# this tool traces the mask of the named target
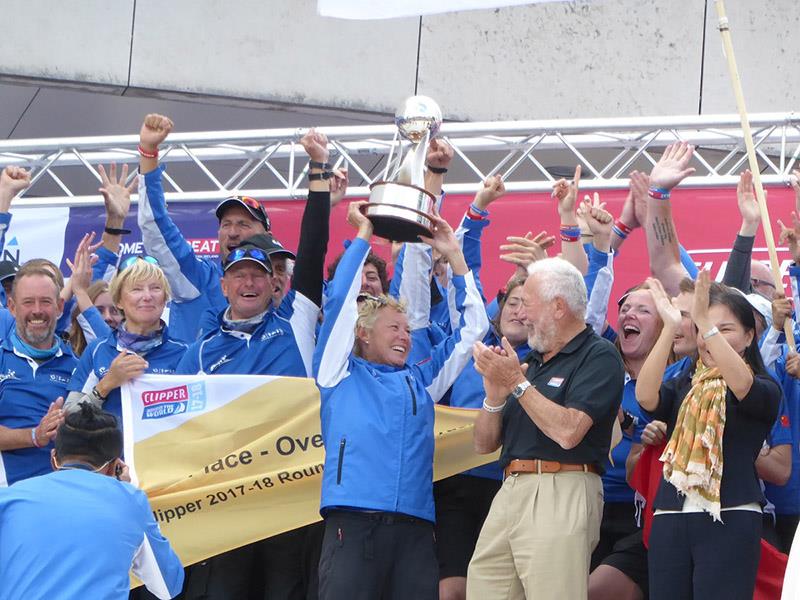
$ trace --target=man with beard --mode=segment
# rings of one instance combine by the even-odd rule
[[[59,296],[61,290],[51,270],[35,264],[25,264],[16,274],[8,307],[16,322],[15,330],[1,342],[0,349],[0,486],[10,485],[20,480],[50,472],[50,445],[63,418],[63,398],[73,370],[78,363],[69,349],[55,334],[56,324],[65,303]]]
[[[478,453],[490,453],[502,447],[500,461],[506,479],[496,496],[482,530],[468,571],[467,598],[490,600],[497,598],[586,598],[590,556],[598,540],[603,501],[600,473],[609,451],[613,423],[618,413],[624,381],[624,369],[620,356],[612,344],[596,335],[585,322],[587,298],[586,288],[579,270],[561,258],[539,260],[530,267],[523,294],[524,312],[532,351],[523,365],[505,337],[501,348],[475,344],[474,355],[476,368],[483,377],[486,399],[475,423],[474,444]]]

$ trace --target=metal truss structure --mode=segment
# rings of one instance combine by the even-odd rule
[[[634,168],[648,171],[666,145],[681,139],[697,147],[693,165],[698,170],[683,185],[705,187],[734,185],[747,162],[738,115],[707,116],[655,117],[571,120],[444,123],[439,135],[453,146],[456,154],[444,187],[450,193],[473,193],[484,178],[497,172],[503,175],[508,191],[548,191],[559,170],[581,164],[585,189],[615,189],[628,187],[627,173]],[[299,140],[305,129],[279,129],[172,133],[161,148],[161,161],[170,165],[165,173],[167,200],[217,200],[230,194],[245,194],[264,199],[289,199],[305,196],[306,157]],[[63,206],[101,204],[95,190],[100,179],[95,166],[116,162],[136,166],[138,135],[0,141],[0,166],[17,165],[33,169],[33,183],[24,206]],[[397,143],[394,125],[319,128],[329,137],[332,163],[349,168],[350,180],[349,196],[368,196],[370,184],[382,179],[392,145]],[[764,184],[786,183],[800,156],[800,117],[792,113],[751,114],[751,122]]]

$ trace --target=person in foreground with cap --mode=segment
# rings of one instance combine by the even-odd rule
[[[130,485],[126,466],[120,460],[123,444],[122,434],[113,415],[84,402],[58,429],[54,450],[48,453],[53,472],[21,482],[0,491],[0,597],[9,600],[28,598],[127,599],[130,585],[129,570],[133,572],[156,597],[163,600],[175,597],[182,590],[183,570],[179,559],[159,530],[145,493]]]
[[[624,384],[624,369],[621,357],[610,342],[598,336],[585,321],[587,299],[586,288],[579,270],[561,258],[547,258],[531,265],[522,296],[531,352],[527,364],[522,364],[505,337],[500,348],[477,343],[474,350],[475,368],[483,377],[486,399],[475,423],[474,446],[478,453],[491,453],[501,447],[500,465],[505,470],[505,480],[494,500],[482,530],[467,573],[467,598],[481,600],[526,598],[586,598],[591,553],[598,542],[603,505],[601,474],[610,446],[613,423],[617,416]]]
[[[310,194],[302,219],[297,256],[284,248],[270,235],[262,233],[249,237],[228,251],[222,264],[223,274],[218,284],[230,305],[218,312],[215,328],[192,344],[178,366],[177,373],[281,375],[299,377],[310,376],[316,326],[322,302],[323,270],[329,235],[330,200],[328,178],[315,177],[312,173],[309,183]],[[311,525],[220,555],[189,569],[186,597],[208,599],[246,598],[256,585],[250,580],[263,575],[263,598],[303,599],[314,578],[305,566],[311,562],[307,554],[315,555],[321,542],[320,526]],[[277,301],[275,294],[275,264],[295,259],[291,289]],[[304,138],[304,145],[314,160],[327,161],[328,153],[324,136],[310,134]]]
[[[164,270],[173,292],[173,302],[170,312],[170,326],[175,337],[190,343],[197,339],[201,318],[208,307],[220,312],[226,305],[220,285],[221,263],[202,260],[197,256],[168,213],[161,179],[164,166],[158,164],[158,148],[172,130],[173,124],[169,118],[156,114],[148,114],[145,118],[140,133],[140,177],[138,222],[147,254],[156,258]],[[258,200],[244,196],[233,196],[222,201],[217,207],[219,250],[221,261],[225,260],[233,248],[252,235],[271,232],[270,220]],[[311,158],[310,175],[323,178],[310,182],[309,203],[318,200],[317,192],[329,192],[329,179],[332,175],[327,164],[328,154],[326,136],[310,130],[300,141]],[[328,194],[326,201],[331,202]]]

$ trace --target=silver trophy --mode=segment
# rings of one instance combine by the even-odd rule
[[[425,161],[429,142],[438,132],[442,122],[441,110],[435,101],[425,96],[414,96],[405,100],[396,112],[395,121],[397,129],[382,180],[371,184],[369,202],[363,209],[373,224],[375,235],[397,242],[418,242],[420,236],[432,237],[432,213],[437,199],[424,187]],[[412,143],[403,157],[403,144],[397,134]]]

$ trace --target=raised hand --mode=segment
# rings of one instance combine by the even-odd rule
[[[705,269],[700,271],[696,279],[695,284],[694,300],[691,309],[691,316],[701,335],[706,333],[710,325],[708,313],[709,309],[710,277],[709,271]]]
[[[553,188],[552,197],[556,198],[558,202],[558,211],[563,223],[572,224],[575,217],[575,211],[580,182],[581,170],[580,165],[577,165],[575,171],[572,183],[563,178],[553,184]]]
[[[800,218],[798,218],[798,213],[792,211],[791,215],[792,223],[792,227],[788,228],[781,220],[776,221],[781,229],[779,237],[779,244],[787,244],[789,250],[795,263],[800,263],[800,244],[797,243],[800,238]]]
[[[31,173],[27,170],[23,168],[15,166],[6,166],[0,174],[0,194],[4,193],[8,193],[12,198],[28,188],[31,184]]]
[[[449,223],[439,215],[435,208],[431,218],[433,225],[433,237],[420,236],[421,241],[429,245],[443,256],[450,260],[453,256],[461,253],[461,248],[453,230]]]
[[[454,154],[453,148],[445,141],[434,138],[429,143],[426,156],[426,164],[435,168],[442,168],[447,169],[452,161]]]
[[[793,311],[792,303],[790,299],[786,297],[782,292],[776,291],[771,305],[772,321],[772,327],[776,330],[782,332],[787,318],[791,318]]]
[[[660,160],[653,167],[650,174],[650,185],[654,187],[670,190],[676,186],[684,179],[695,172],[694,168],[688,167],[693,155],[694,147],[685,142],[679,142],[667,146]]]
[[[658,313],[665,327],[673,328],[673,330],[678,328],[682,320],[682,316],[680,312],[672,303],[663,286],[659,280],[654,278],[647,278],[646,283],[647,287],[654,301]],[[708,299],[706,296],[706,304]]]
[[[737,202],[740,213],[742,217],[742,228],[740,231],[740,235],[754,236],[757,230],[761,219],[760,208],[755,195],[753,187],[753,178],[750,170],[745,170],[740,176],[737,186]]]
[[[344,197],[349,183],[349,177],[347,168],[343,167],[333,171],[333,177],[329,180],[330,184],[330,204],[332,208],[338,205]]]
[[[497,174],[486,179],[474,198],[474,203],[476,207],[482,210],[486,210],[489,205],[504,195],[506,191],[503,180],[501,175]]]
[[[300,139],[300,143],[312,161],[323,163],[327,163],[329,158],[328,139],[324,133],[318,132],[316,129],[312,128]]]
[[[529,265],[539,260],[547,258],[547,249],[553,246],[556,240],[554,236],[549,236],[545,230],[534,236],[531,232],[527,232],[524,237],[512,236],[508,236],[506,239],[509,243],[501,245],[499,249],[503,254],[499,255],[500,260],[516,265],[520,275],[527,275],[527,269]]]
[[[358,237],[368,241],[372,234],[373,230],[372,223],[364,213],[363,210],[368,203],[366,200],[351,202],[348,207],[347,222],[358,230]]]
[[[630,173],[629,186],[629,197],[631,201],[633,210],[633,215],[632,222],[629,224],[625,217],[621,216],[622,221],[631,228],[644,226],[647,216],[647,208],[648,190],[650,183],[650,178],[648,174],[635,170]],[[623,215],[625,215],[625,208],[623,208]]]
[[[789,179],[792,187],[795,193],[795,211],[800,213],[800,169],[794,169]]]
[[[128,214],[131,201],[131,194],[137,187],[137,178],[133,179],[130,184],[126,185],[129,168],[127,164],[123,164],[119,178],[117,178],[117,166],[113,162],[110,166],[110,177],[103,166],[99,165],[98,170],[101,177],[102,185],[98,191],[102,194],[105,204],[107,220],[112,220],[118,224],[108,226],[120,226]]]
[[[66,261],[72,272],[70,279],[72,291],[76,296],[85,292],[92,282],[92,269],[91,248],[97,248],[91,244],[96,234],[93,232],[84,235],[76,250],[74,258],[72,261],[67,257]]]
[[[153,152],[157,150],[159,145],[163,142],[172,130],[175,125],[168,117],[154,113],[146,115],[140,131],[140,144],[143,149],[149,152]]]

